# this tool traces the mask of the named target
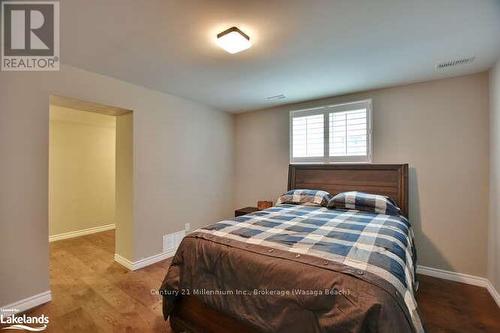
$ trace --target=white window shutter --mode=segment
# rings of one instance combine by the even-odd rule
[[[366,156],[368,149],[368,137],[367,114],[367,109],[361,109],[359,110],[337,112],[333,112],[329,114],[329,119],[330,127],[329,134],[330,145],[329,156]]]
[[[343,163],[347,162],[360,163],[371,162],[372,135],[371,130],[371,100],[321,107],[313,109],[293,111],[290,114],[290,157],[291,163]]]
[[[318,115],[314,115],[298,117],[293,118],[292,126],[293,140],[293,157],[303,158],[306,157],[322,157],[324,153],[323,151],[324,143],[324,118],[322,114]]]

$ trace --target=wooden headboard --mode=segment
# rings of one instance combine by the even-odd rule
[[[408,164],[343,164],[327,165],[315,164],[311,165],[307,164],[297,164],[293,165],[289,165],[288,190],[297,189],[314,189],[327,191],[333,195],[347,191],[359,191],[387,196],[393,199],[401,209],[403,215],[408,217]]]

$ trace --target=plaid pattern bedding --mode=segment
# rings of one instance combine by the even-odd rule
[[[199,231],[252,244],[258,244],[291,252],[310,255],[345,265],[360,271],[367,271],[388,282],[398,291],[407,307],[416,332],[424,332],[416,309],[416,302],[414,297],[415,283],[415,265],[416,255],[413,244],[413,232],[407,219],[401,216],[393,216],[353,210],[336,210],[312,206],[283,204],[272,208],[224,221],[199,229]]]
[[[296,189],[287,192],[279,197],[276,204],[296,204],[311,205],[326,206],[333,197],[331,194],[325,191],[319,190]]]
[[[353,191],[336,194],[326,206],[330,208],[347,209],[354,209],[375,212],[373,213],[392,215],[400,215],[400,209],[393,200],[385,196]]]

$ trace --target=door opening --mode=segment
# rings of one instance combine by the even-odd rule
[[[74,254],[75,258],[86,251],[94,251],[98,257],[95,262],[112,262],[116,258],[131,260],[133,256],[133,206],[133,111],[124,109],[60,96],[50,96],[49,185],[49,236],[52,268],[59,265],[61,269],[67,264],[64,259],[70,260],[70,254]],[[50,271],[57,274],[57,269]],[[53,259],[59,262],[54,264]]]

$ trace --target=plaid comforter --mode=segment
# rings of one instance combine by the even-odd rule
[[[314,256],[354,268],[362,276],[363,272],[368,272],[389,283],[396,289],[406,306],[416,332],[423,332],[423,328],[417,312],[414,294],[416,283],[415,265],[416,255],[413,243],[413,232],[407,219],[401,216],[392,216],[353,210],[335,210],[322,207],[283,204],[272,208],[224,221],[199,229],[202,232],[251,244],[256,244],[300,254]]]

